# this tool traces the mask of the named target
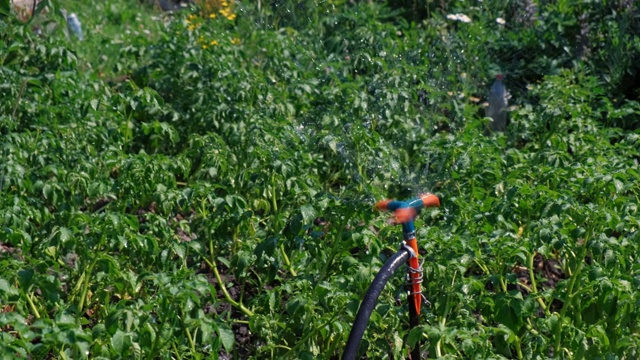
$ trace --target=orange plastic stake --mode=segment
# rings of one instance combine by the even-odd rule
[[[420,315],[422,299],[421,292],[421,285],[422,277],[419,271],[415,271],[420,267],[418,256],[418,250],[417,241],[415,237],[405,242],[407,245],[412,248],[416,256],[409,259],[409,264],[411,268],[410,275],[411,290],[415,309],[417,315]]]

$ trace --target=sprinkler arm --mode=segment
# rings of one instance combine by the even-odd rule
[[[396,222],[402,224],[412,222],[422,209],[426,207],[440,207],[440,200],[436,195],[429,193],[421,194],[419,198],[407,201],[389,200],[382,200],[376,203],[374,207],[377,210],[383,210],[392,211]]]

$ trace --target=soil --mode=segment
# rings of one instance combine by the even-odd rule
[[[22,254],[22,250],[19,248],[14,247],[9,244],[1,242],[0,240],[0,259],[3,255],[4,254],[8,254],[15,257],[16,258],[21,260],[23,259]]]
[[[558,282],[561,280],[566,278],[566,276],[562,270],[562,265],[557,259],[548,259],[540,254],[536,254],[533,261],[534,269],[534,274],[539,278],[544,280],[537,283],[538,290],[540,291],[549,288],[556,288]],[[518,277],[518,282],[528,287],[531,287],[531,281],[529,269],[521,266],[514,267],[514,272]],[[529,294],[527,289],[519,285],[515,285],[515,288],[525,296]]]
[[[536,254],[533,261],[534,273],[537,279],[541,279],[537,283],[537,290],[542,291],[546,289],[555,289],[557,285],[561,280],[566,279],[566,275],[562,269],[562,265],[557,259],[549,259],[540,254]],[[515,266],[513,272],[517,275],[518,281],[518,285],[511,284],[507,286],[508,290],[517,289],[525,297],[529,295],[527,288],[531,288],[531,279],[529,269],[522,266]],[[554,299],[550,308],[551,311],[557,311],[561,309],[563,304],[560,300]],[[543,316],[542,308],[538,316]],[[521,286],[520,284],[526,285]]]
[[[536,283],[538,292],[542,292],[546,289],[555,289],[559,282],[567,277],[562,269],[562,265],[559,260],[551,258],[547,258],[538,253],[534,256],[533,267],[533,271],[538,283]],[[530,294],[529,290],[531,287],[531,279],[529,269],[524,266],[519,265],[513,267],[512,272],[517,278],[517,284],[507,284],[507,290],[516,290],[520,292],[524,298]],[[550,307],[551,311],[557,311],[562,308],[562,302],[556,299],[554,299]],[[472,268],[467,271],[466,276],[478,276],[484,273],[478,268]],[[485,285],[486,289],[492,292],[496,292],[493,282],[488,281]],[[538,316],[544,316],[542,309],[539,309]]]

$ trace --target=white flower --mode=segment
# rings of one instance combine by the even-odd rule
[[[471,21],[471,20],[467,15],[463,14],[448,14],[446,17],[447,19],[455,21],[459,21],[465,23],[470,23]]]
[[[467,16],[463,14],[458,14],[459,18],[459,22],[460,21],[464,23],[470,23],[471,21],[471,19]]]
[[[496,19],[496,22],[501,25],[505,25],[506,21],[502,18],[501,19],[500,17]]]

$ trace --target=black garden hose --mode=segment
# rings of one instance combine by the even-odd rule
[[[362,302],[353,325],[345,348],[342,357],[343,360],[351,360],[356,359],[358,349],[373,310],[378,298],[389,279],[400,266],[407,262],[411,255],[407,249],[403,248],[389,258],[379,271],[370,286]]]

